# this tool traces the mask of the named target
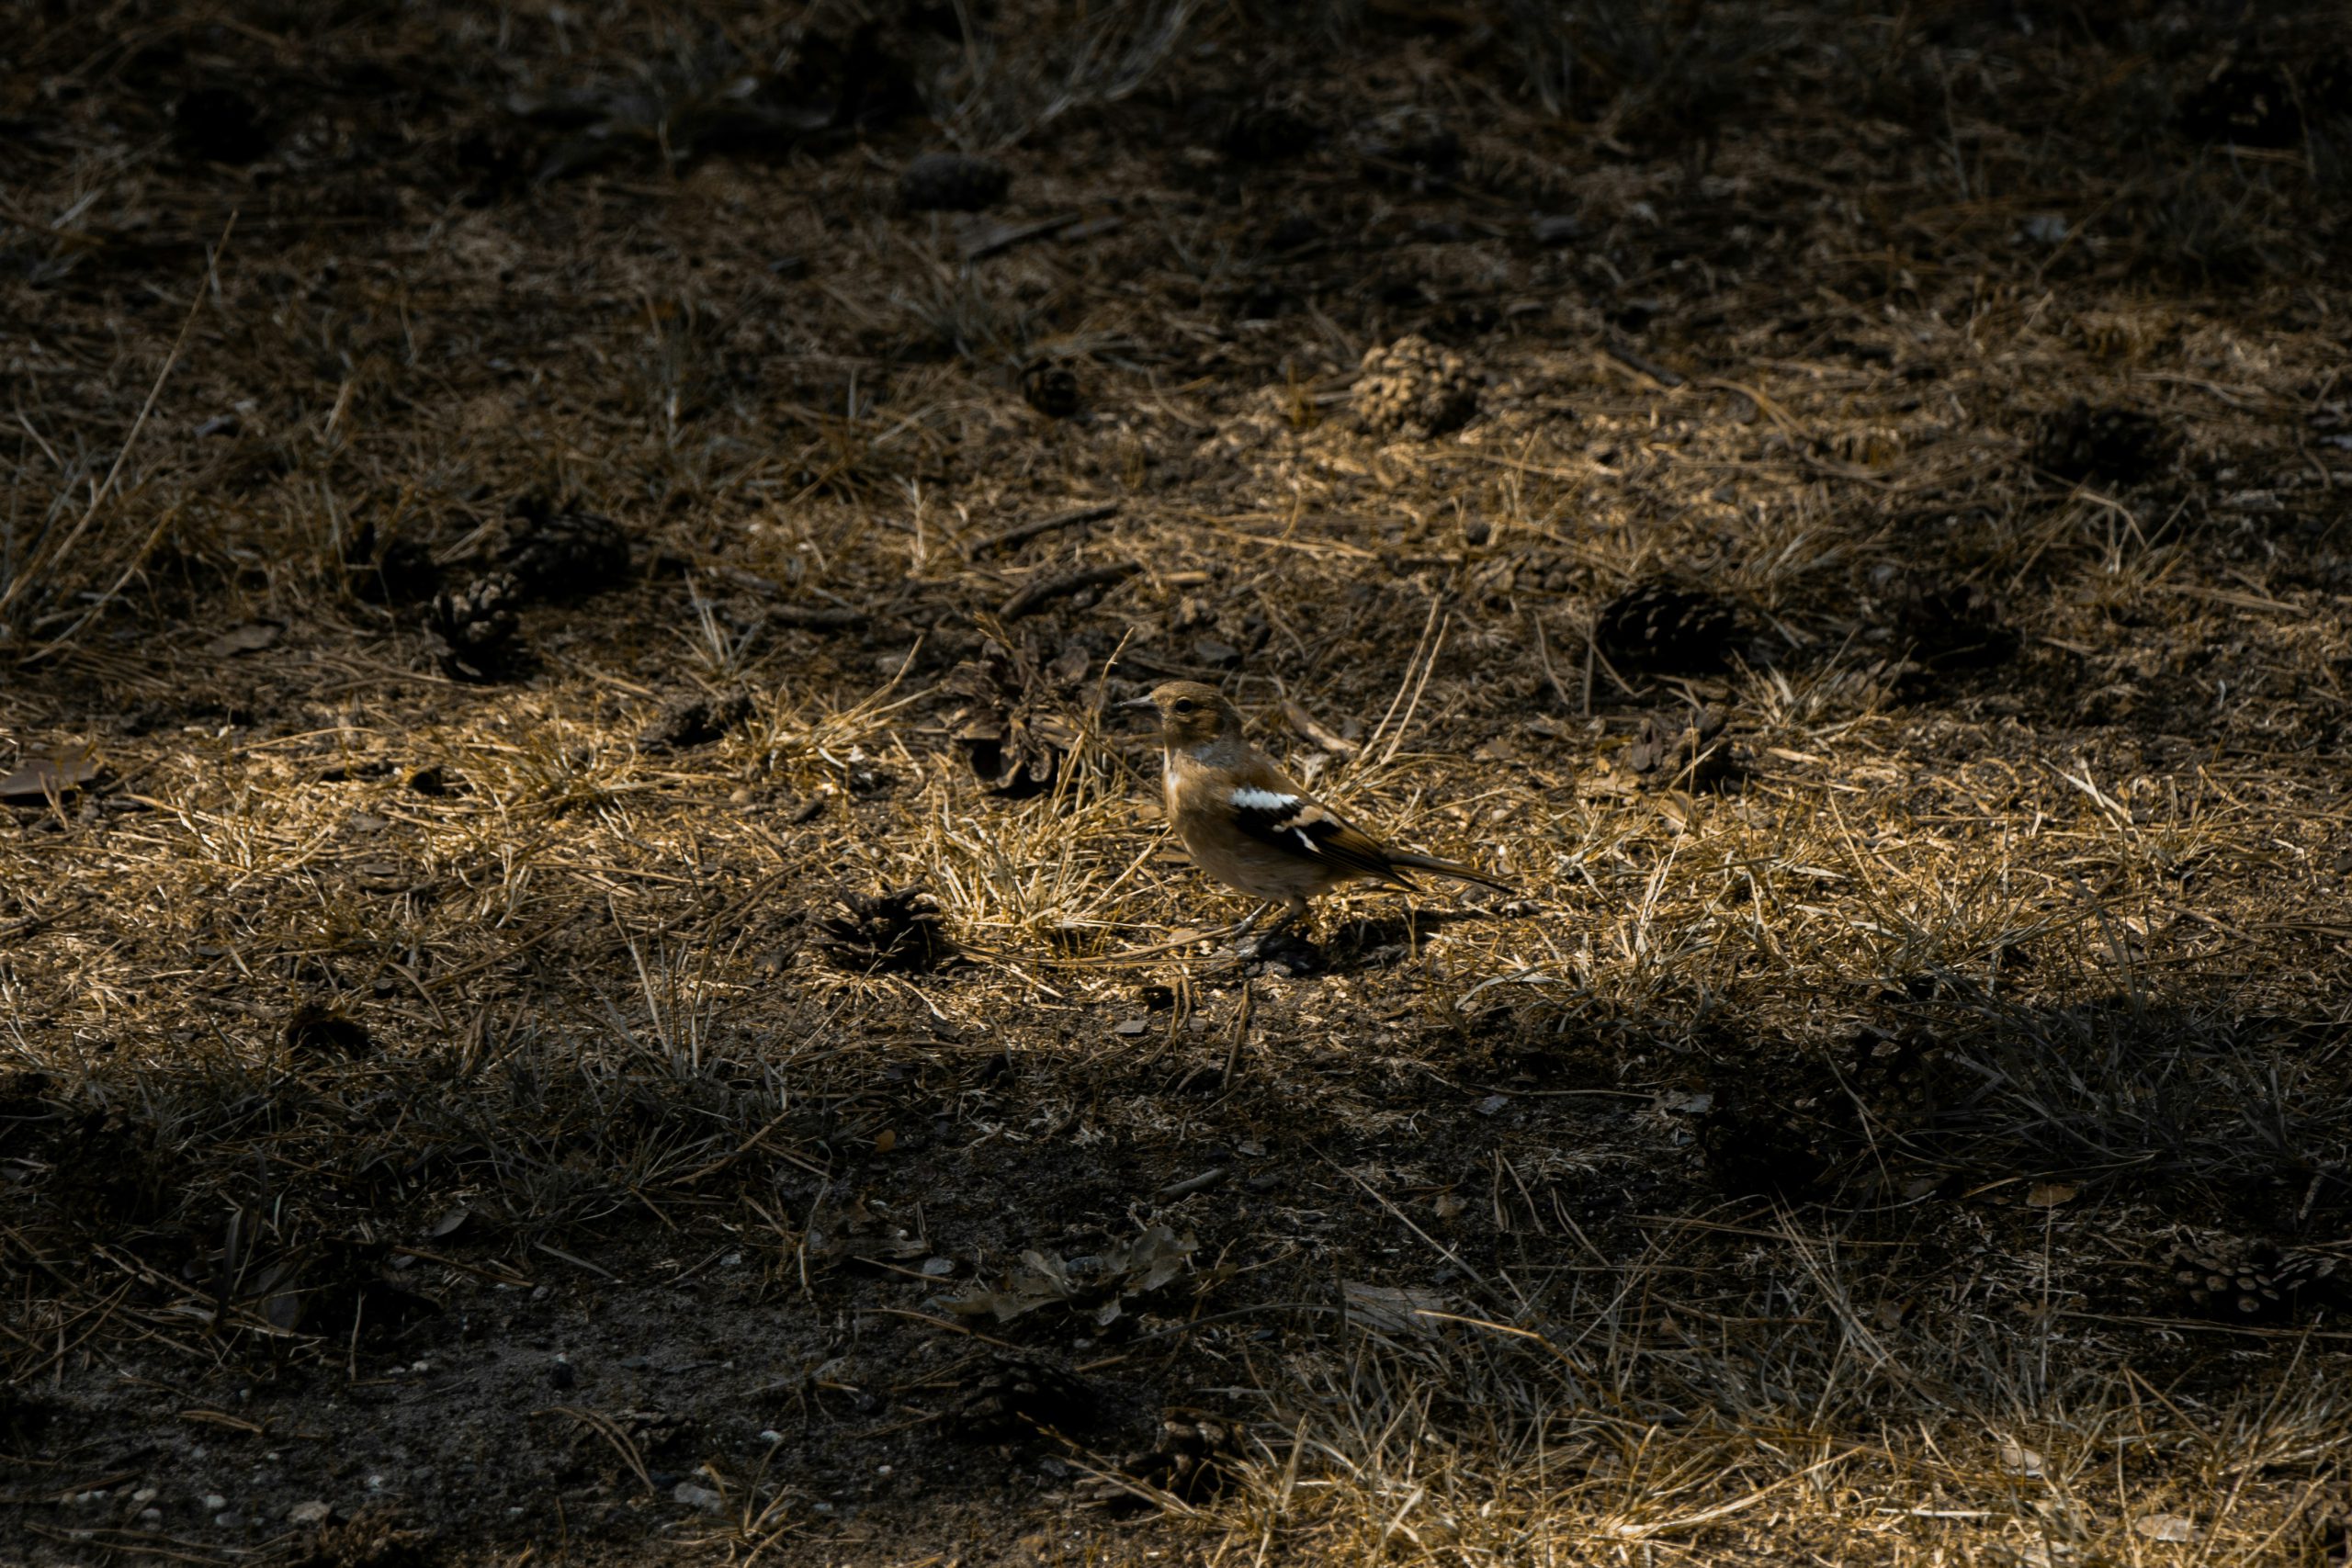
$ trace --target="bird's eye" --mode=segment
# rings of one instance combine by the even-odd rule
[[[1173,711],[1182,714],[1193,712],[1197,705],[1193,699],[1182,698],[1176,701],[1172,705]]]

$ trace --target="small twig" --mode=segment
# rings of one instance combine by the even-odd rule
[[[769,607],[764,613],[765,619],[772,624],[804,629],[821,630],[844,629],[863,626],[875,617],[859,611],[793,605]]]
[[[1091,568],[1030,583],[1012,596],[999,612],[999,619],[1008,623],[1025,617],[1054,601],[1093,589],[1114,585],[1141,571],[1139,563],[1128,561]]]
[[[1324,750],[1345,760],[1354,758],[1360,749],[1322,724],[1301,704],[1294,699],[1283,699],[1282,709],[1284,718],[1297,734]]]
[[[1564,708],[1573,708],[1577,705],[1570,697],[1555,671],[1548,649],[1548,642],[1539,614],[1531,609],[1529,616],[1534,632],[1540,664],[1548,684]],[[1589,695],[1584,708],[1589,713]]]
[[[548,1407],[538,1413],[560,1415],[589,1427],[605,1439],[644,1486],[649,1495],[660,1495],[639,1449],[613,1419],[595,1411],[580,1406],[560,1405]]]
[[[975,237],[961,248],[961,258],[967,262],[986,259],[1035,239],[1050,236],[1079,224],[1082,214],[1070,212],[1027,224],[993,226],[987,231]]]
[[[536,1247],[552,1257],[616,1281],[619,1280],[619,1276],[599,1266],[542,1242],[534,1242]]]
[[[1192,1177],[1170,1183],[1156,1190],[1155,1198],[1164,1201],[1173,1201],[1217,1184],[1228,1175],[1228,1168],[1219,1166]],[[1228,1080],[1230,1076],[1228,1061]]]
[[[1232,1031],[1232,1035],[1221,1074],[1221,1083],[1228,1089],[1233,1083],[1240,1051],[1248,1035],[1253,1014],[1254,991],[1245,975],[1240,1001]],[[1195,1178],[1194,1184],[1204,1184],[1204,1179]],[[1221,1170],[1209,1173],[1211,1179],[1221,1174]],[[1185,1191],[1192,1190],[1192,1186],[1180,1183]],[[1170,1195],[1163,1190],[1162,1196]]]
[[[1611,338],[1604,343],[1605,351],[1612,358],[1656,381],[1667,389],[1679,388],[1684,384],[1686,378],[1679,373],[1649,360],[1621,341]]]
[[[1239,936],[1248,928],[1249,920],[1233,922],[1222,931],[1211,932],[1191,931],[1172,940],[1150,946],[1103,955],[1103,961],[1122,961],[1159,955],[1189,949],[1203,942],[1220,942]]]
[[[1110,519],[1120,512],[1120,503],[1114,502],[1080,507],[1025,522],[980,539],[966,549],[967,558],[975,558],[989,551],[1011,548],[1045,534]]]

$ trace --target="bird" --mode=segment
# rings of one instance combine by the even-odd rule
[[[1367,879],[1417,892],[1407,872],[1415,870],[1513,892],[1509,885],[1471,866],[1388,848],[1310,795],[1246,739],[1242,715],[1222,693],[1204,682],[1169,682],[1123,706],[1155,709],[1160,718],[1166,818],[1195,864],[1215,880],[1263,902],[1235,932],[1237,940],[1276,906],[1283,911],[1265,935],[1307,916],[1310,899],[1351,880]]]

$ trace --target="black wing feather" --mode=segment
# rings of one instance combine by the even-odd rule
[[[1416,886],[1398,870],[1378,842],[1319,804],[1299,796],[1270,796],[1270,792],[1246,791],[1232,803],[1235,824],[1248,836],[1286,852],[1306,854],[1357,874],[1370,876],[1408,887]]]

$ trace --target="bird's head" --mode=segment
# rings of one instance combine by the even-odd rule
[[[1173,750],[1187,750],[1212,744],[1229,735],[1239,737],[1243,722],[1236,707],[1217,689],[1199,682],[1180,681],[1162,683],[1148,695],[1125,705],[1153,708],[1160,717],[1164,745]]]

